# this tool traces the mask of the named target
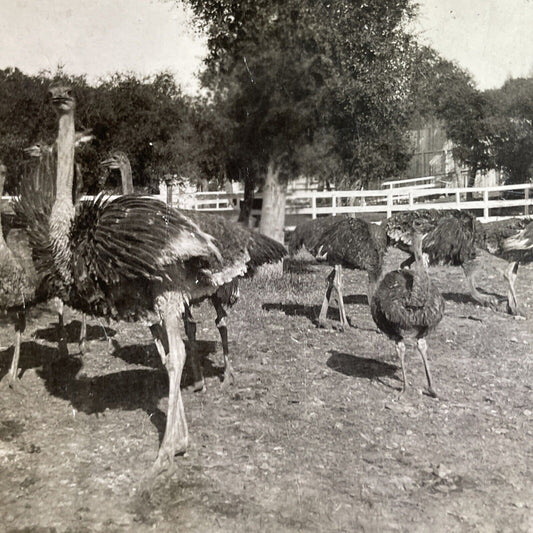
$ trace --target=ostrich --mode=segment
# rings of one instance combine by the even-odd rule
[[[510,262],[503,274],[508,286],[507,311],[513,315],[525,314],[520,310],[514,285],[517,278],[519,263],[533,263],[533,221],[529,218],[513,218],[484,224],[480,245],[490,253]]]
[[[227,385],[235,379],[230,360],[227,327],[227,313],[224,307],[230,307],[236,303],[239,295],[238,277],[252,276],[261,264],[279,262],[287,253],[283,245],[276,241],[221,216],[194,210],[178,210],[195,223],[201,230],[215,238],[221,245],[220,249],[224,260],[225,269],[222,281],[227,280],[221,284],[213,294],[194,299],[185,304],[183,319],[192,354],[192,367],[194,382],[192,387],[193,391],[205,391],[205,383],[196,346],[196,325],[193,319],[191,306],[209,298],[216,312],[215,322],[221,339],[224,361],[224,369],[223,384]],[[100,162],[105,168],[120,169],[123,187],[132,181],[130,163],[127,155],[121,151],[112,151],[106,160]],[[163,349],[160,344],[156,343],[159,352]]]
[[[3,235],[2,225],[0,220],[0,310],[2,314],[10,316],[15,326],[15,336],[14,351],[10,370],[4,379],[10,388],[15,388],[17,383],[18,361],[19,363],[21,335],[24,331],[26,326],[26,307],[33,299],[35,295],[35,284],[26,273],[23,267],[7,245]],[[0,161],[0,191],[3,191],[6,173],[6,168]]]
[[[43,191],[52,186],[51,194],[55,197],[55,180],[49,178],[54,175],[57,167],[57,139],[51,146],[40,141],[29,147],[24,150],[25,154],[38,160],[38,164],[35,170],[32,183],[32,187],[39,191]],[[66,340],[64,324],[64,306],[62,301],[57,297],[53,299],[53,305],[57,312],[58,316],[58,327],[60,343],[60,352],[64,355],[68,352],[66,344]],[[73,198],[75,202],[81,197],[83,184],[83,180],[80,165],[75,163]],[[79,149],[95,138],[91,129],[76,132],[74,145],[75,149]],[[80,353],[84,355],[86,348],[86,333],[87,327],[85,314],[81,315],[81,323],[80,334],[78,342]]]
[[[131,194],[134,192],[133,188],[131,164],[127,155],[121,151],[112,151],[109,157],[100,163],[103,166],[110,169],[119,169],[121,177],[122,194]]]
[[[327,286],[317,324],[321,327],[325,327],[328,307],[333,288],[337,290],[341,328],[348,327],[348,322],[345,311],[342,293],[342,267],[365,270],[368,274],[368,301],[370,301],[377,282],[382,272],[383,258],[386,247],[386,237],[382,228],[378,225],[372,224],[360,219],[343,216],[329,216],[315,219],[299,225],[292,234],[289,241],[289,250],[292,255],[304,246],[311,253],[320,259],[325,259],[331,265],[335,266],[327,278]]]
[[[152,324],[151,330],[159,345],[166,348],[160,355],[169,376],[169,403],[165,433],[153,468],[155,473],[172,461],[175,454],[186,451],[188,440],[187,426],[180,388],[180,381],[185,358],[185,347],[180,337],[178,316],[184,312],[185,302],[213,294],[221,284],[229,281],[229,270],[246,272],[241,256],[246,258],[246,250],[235,254],[233,263],[224,268],[224,260],[213,237],[204,232],[190,219],[156,199],[129,195],[113,199],[101,195],[74,208],[71,195],[73,174],[74,116],[75,101],[69,87],[53,86],[51,90],[52,101],[59,116],[57,190],[44,232],[40,223],[30,227],[35,255],[45,267],[45,272],[57,282],[59,289],[73,308],[94,315],[123,320],[148,322]],[[36,197],[32,217],[37,220],[45,210]]]
[[[412,224],[413,230],[411,239],[415,265],[412,270],[401,269],[387,273],[379,284],[371,300],[371,313],[374,321],[380,330],[396,343],[396,350],[400,361],[403,381],[400,395],[405,391],[407,384],[404,359],[406,347],[403,341],[406,336],[415,336],[417,340],[417,349],[422,358],[428,384],[428,392],[432,397],[436,397],[427,360],[427,344],[425,338],[440,322],[444,313],[444,301],[437,289],[433,286],[425,269],[422,254],[422,231],[427,231],[431,228],[424,228],[421,219],[415,219]]]
[[[224,361],[224,373],[223,382],[225,386],[235,380],[230,360],[227,327],[227,313],[224,307],[230,307],[235,304],[239,296],[238,278],[244,276],[249,277],[253,276],[259,266],[269,263],[276,263],[282,260],[287,254],[285,247],[280,243],[238,223],[230,221],[221,216],[192,210],[179,210],[197,225],[201,230],[213,236],[221,245],[220,250],[225,263],[229,265],[235,262],[235,250],[241,250],[242,258],[239,262],[239,269],[229,268],[224,279],[228,280],[220,285],[214,294],[190,300],[190,305],[186,305],[184,315],[185,330],[192,350],[192,367],[194,378],[193,391],[205,391],[205,384],[196,347],[196,326],[192,317],[191,305],[199,303],[204,299],[209,298],[216,312],[215,322],[221,338]]]
[[[429,265],[440,264],[458,266],[462,267],[466,278],[471,296],[481,305],[496,308],[497,300],[493,297],[482,295],[477,289],[475,284],[476,256],[476,245],[485,248],[482,243],[483,239],[483,228],[474,215],[468,212],[457,210],[422,209],[397,213],[385,221],[385,227],[389,245],[395,246],[412,254],[409,258],[402,263],[401,267],[410,266],[414,261],[414,254],[409,250],[413,221],[422,220],[427,233],[423,236],[422,250],[428,257]]]

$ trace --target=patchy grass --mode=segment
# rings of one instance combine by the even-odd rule
[[[392,343],[376,331],[366,304],[366,274],[359,272],[345,273],[346,310],[354,327],[343,333],[314,328],[329,267],[300,262],[282,275],[274,268],[242,283],[241,299],[230,312],[230,347],[238,381],[225,392],[220,385],[222,357],[213,308],[206,303],[195,312],[208,387],[206,394],[185,393],[184,398],[191,438],[189,454],[176,460],[176,471],[148,486],[142,479],[154,459],[165,421],[167,381],[148,331],[136,325],[113,324],[104,331],[104,325],[92,320],[87,355],[79,357],[75,342],[79,316],[69,330],[71,358],[43,366],[55,357],[53,314],[41,308],[33,313],[22,347],[24,396],[2,389],[0,393],[0,523],[7,532],[163,531],[234,532],[263,531],[533,531],[533,367],[531,322],[476,306],[468,297],[460,268],[435,268],[431,275],[446,298],[446,316],[428,341],[430,363],[439,399],[424,396],[425,380],[422,363],[410,346],[407,356],[409,388],[401,402],[396,400],[401,378]],[[503,298],[506,290],[498,270],[504,263],[488,256],[477,279],[480,287]],[[531,312],[533,297],[533,268],[521,268],[517,288],[525,308]],[[12,327],[4,325],[0,331],[0,376],[6,373],[11,358]],[[402,257],[394,251],[387,256],[387,268],[396,268]],[[339,318],[334,306],[329,318]]]

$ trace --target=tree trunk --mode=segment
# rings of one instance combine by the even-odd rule
[[[242,223],[248,227],[250,223],[250,218],[253,205],[254,195],[254,178],[249,169],[246,169],[244,179],[244,197],[243,201],[240,206],[240,211],[238,221]]]
[[[259,225],[260,232],[280,242],[284,241],[285,210],[286,200],[286,185],[280,182],[280,168],[272,161],[268,164],[265,182],[263,189],[263,197],[260,226]]]
[[[470,167],[469,171],[467,187],[471,188],[475,186],[475,181],[478,168],[475,164],[474,165]],[[468,192],[467,195],[467,200],[472,200],[473,196],[472,192]]]

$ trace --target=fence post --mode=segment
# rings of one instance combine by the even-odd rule
[[[460,191],[456,191],[455,195],[456,197],[456,203],[458,207],[459,210],[460,208],[461,200]]]
[[[311,199],[311,203],[312,213],[311,215],[313,220],[317,218],[317,213],[316,209],[317,209],[316,195],[316,191],[313,191]]]
[[[483,210],[484,214],[484,218],[487,220],[489,217],[489,208],[488,204],[489,200],[489,194],[487,189],[486,188],[483,192],[483,197],[484,205]]]
[[[337,204],[336,202],[336,198],[335,194],[332,194],[332,215],[335,216],[336,216],[336,208]]]
[[[529,186],[525,189],[524,194],[525,192],[525,197],[526,203],[524,207],[524,214],[525,216],[529,216],[529,204],[527,203],[529,200],[530,193],[530,189]]]
[[[392,187],[391,187],[388,192],[387,197],[387,218],[390,218],[392,215],[393,198],[392,193]]]
[[[411,189],[408,194],[408,198],[410,209],[413,209],[414,203],[413,195],[413,191]]]

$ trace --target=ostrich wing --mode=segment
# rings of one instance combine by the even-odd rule
[[[79,207],[71,229],[71,248],[73,252],[73,267],[78,276],[95,276],[105,283],[116,283],[125,278],[143,278],[149,280],[172,280],[171,270],[176,264],[194,260],[216,261],[220,259],[220,254],[212,236],[201,231],[191,220],[157,200],[132,196],[123,196],[114,200],[101,196],[92,201],[83,202]]]
[[[250,257],[248,265],[252,272],[253,273],[258,266],[269,263],[276,263],[282,260],[287,254],[286,248],[280,243],[270,238],[255,231],[250,231],[250,237],[248,245],[248,250]]]

